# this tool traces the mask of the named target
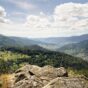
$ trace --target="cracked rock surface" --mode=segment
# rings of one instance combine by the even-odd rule
[[[53,67],[48,65],[48,66],[41,67],[34,65],[25,65],[25,66],[19,69],[15,72],[14,83],[12,88],[88,88],[88,84],[86,83],[85,79],[84,79],[80,77],[68,77],[68,74],[65,68],[64,67],[56,68]]]

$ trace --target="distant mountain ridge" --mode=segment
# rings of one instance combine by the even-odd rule
[[[11,38],[6,36],[0,35],[0,47],[5,46],[14,46],[18,43],[14,42],[16,41],[12,39]]]
[[[44,38],[31,38],[17,37],[9,37],[2,35],[0,35],[0,47],[3,46],[21,46],[21,47],[25,46],[29,46],[36,45],[44,48],[50,50],[55,51],[59,48],[63,46],[68,44],[82,42],[80,41],[87,40],[88,38],[88,34],[84,34],[86,35],[75,36],[69,37],[58,37]]]
[[[26,38],[16,37],[10,37],[2,35],[0,35],[0,46],[26,46],[37,45],[39,42],[41,45],[41,42],[40,42]]]
[[[48,43],[57,44],[60,42],[64,42],[68,41],[73,42],[77,42],[82,41],[88,39],[88,34],[84,34],[84,35],[75,36],[67,37],[57,37],[45,38],[35,38],[35,40],[37,40]]]
[[[48,44],[52,44],[56,47],[55,48],[61,47],[67,44],[76,43],[81,42],[79,41],[87,40],[88,38],[88,34],[84,34],[84,35],[77,36],[65,37],[58,37],[44,38],[36,38],[35,40],[43,42]],[[43,45],[42,44],[42,46],[43,46]],[[44,45],[44,47],[45,47],[45,46]],[[49,47],[49,46],[48,45],[48,47]]]

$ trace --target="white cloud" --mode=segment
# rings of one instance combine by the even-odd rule
[[[48,16],[41,12],[41,14],[37,16],[35,15],[30,15],[27,17],[27,21],[26,23],[29,27],[29,28],[33,29],[31,28],[37,29],[44,30],[42,29],[46,30],[50,30],[47,32],[51,32],[51,30],[54,36],[55,34],[53,33],[56,33],[57,36],[67,36],[78,35],[86,33],[88,33],[88,4],[84,4],[72,3],[64,3],[66,4],[62,4],[57,6],[56,7],[52,15]]]
[[[6,13],[4,8],[0,6],[0,17],[2,17],[6,16]]]
[[[6,17],[6,13],[4,8],[0,6],[0,23],[9,23],[10,21],[11,20],[4,18]]]
[[[86,4],[70,3],[66,3],[64,4],[58,5],[54,10],[53,14],[49,15],[47,15],[42,12],[41,11],[39,15],[29,15],[27,18],[25,25],[21,24],[17,25],[15,24],[11,24],[10,26],[10,24],[0,27],[5,30],[1,31],[0,32],[2,32],[4,34],[11,35],[12,37],[12,35],[28,37],[48,37],[65,36],[70,36],[79,35],[83,34],[88,33],[88,6],[87,2]]]
[[[55,25],[59,25],[58,28],[59,28],[63,31],[64,29],[64,31],[68,31],[69,35],[70,35],[74,33],[75,36],[75,34],[88,33],[88,4],[84,4],[72,3],[65,3],[67,4],[63,4],[61,5],[56,7],[54,13],[54,18],[55,22],[54,23]],[[70,34],[69,29],[72,33]],[[86,32],[82,30],[85,30],[86,28]]]
[[[0,23],[10,23],[12,22],[8,19],[6,19],[2,17],[0,17]]]
[[[39,16],[31,15],[30,14],[27,18],[27,23],[25,24],[31,28],[35,28],[40,29],[38,28],[43,29],[47,29],[47,28],[50,24],[50,22],[48,16],[47,16],[43,13],[41,12]]]
[[[54,37],[58,36],[53,34],[57,34],[57,32],[55,31],[52,32],[51,29],[47,30],[41,30],[32,28],[32,29],[28,27],[24,27],[26,26],[22,24],[14,24],[16,25],[12,24],[4,24],[0,23],[0,33],[8,36],[14,36],[25,37],[29,37],[30,39],[30,37],[34,38],[37,37],[35,38],[42,37],[47,37],[56,36]],[[2,29],[3,29],[3,30],[2,31]]]

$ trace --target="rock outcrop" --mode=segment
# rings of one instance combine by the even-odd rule
[[[88,84],[86,83],[84,79],[76,77],[72,78],[74,77],[70,78],[72,77],[59,77],[55,79],[54,79],[45,86],[42,88],[88,88]]]
[[[83,78],[76,78],[78,77],[74,78],[68,77],[68,74],[65,68],[64,67],[56,68],[55,68],[51,66],[47,66],[41,67],[33,65],[25,65],[25,66],[19,69],[15,72],[14,83],[12,88],[88,88],[88,86]]]

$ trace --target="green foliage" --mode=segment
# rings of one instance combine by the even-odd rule
[[[23,58],[28,58],[30,56],[26,55],[17,53],[13,53],[10,51],[0,51],[0,59],[2,59],[6,61],[14,59]]]
[[[69,76],[73,77],[74,76],[79,76],[88,77],[88,69],[82,69],[80,70],[74,69],[70,67],[67,69],[67,70],[69,74]]]
[[[0,73],[7,73],[15,71],[18,67],[19,69],[19,65],[16,64],[16,63],[18,60],[19,59],[29,58],[29,56],[24,54],[16,53],[14,53],[10,51],[0,51]]]
[[[9,48],[2,48],[1,51],[2,52],[0,56],[1,57],[3,57],[0,60],[0,73],[11,73],[13,72],[24,64],[27,63],[35,65],[43,66],[46,65],[53,65],[51,66],[58,67],[63,66],[67,68],[71,67],[72,68],[79,71],[81,73],[87,76],[88,76],[87,71],[88,66],[88,62],[85,61],[80,58],[78,58],[62,53],[56,52],[45,50],[31,50],[27,48],[23,47],[25,48],[7,47]]]

